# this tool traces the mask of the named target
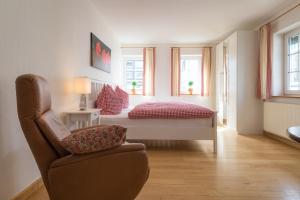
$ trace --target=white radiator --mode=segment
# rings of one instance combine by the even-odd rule
[[[299,125],[300,127],[300,105],[298,104],[290,104],[274,102],[265,102],[264,105],[264,130],[282,137],[288,138],[287,132],[286,129],[292,126]]]

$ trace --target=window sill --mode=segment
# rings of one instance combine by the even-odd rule
[[[284,98],[291,99],[295,99],[299,98],[300,100],[300,95],[284,95],[282,96],[273,96],[271,97],[275,99],[278,98]]]
[[[199,94],[180,94],[180,96],[202,96]]]

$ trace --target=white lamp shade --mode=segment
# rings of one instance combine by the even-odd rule
[[[87,77],[77,77],[79,78],[75,78],[74,83],[74,92],[78,94],[90,94],[91,92],[91,79],[90,79]]]

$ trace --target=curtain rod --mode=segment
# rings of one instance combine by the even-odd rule
[[[145,47],[142,47],[138,46],[140,47],[131,46],[129,47],[120,47],[123,48],[142,48],[140,49],[147,48],[157,48],[155,47],[147,47],[149,46]]]
[[[172,46],[168,48],[213,48],[211,46],[207,46],[195,47],[190,47],[186,46],[182,47],[175,46]],[[158,48],[156,47],[120,47],[123,48]]]
[[[291,8],[286,11],[275,18],[267,23],[265,24],[270,24],[268,23],[272,24],[282,17],[289,13],[290,12],[294,10],[300,6],[300,3],[298,3],[298,4]]]
[[[191,47],[185,46],[183,47],[176,46],[172,47],[169,48],[213,48],[210,46],[205,46],[195,47]]]

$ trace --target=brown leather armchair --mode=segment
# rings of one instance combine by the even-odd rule
[[[17,78],[16,83],[17,102],[19,119],[25,136],[27,140],[40,170],[47,191],[51,200],[133,200],[138,194],[142,188],[148,177],[149,171],[147,155],[143,144],[125,144],[117,148],[101,152],[83,155],[72,155],[60,148],[45,133],[45,127],[51,131],[59,134],[63,131],[68,131],[59,120],[56,119],[51,109],[51,98],[47,83],[44,78],[34,75],[23,75]]]

